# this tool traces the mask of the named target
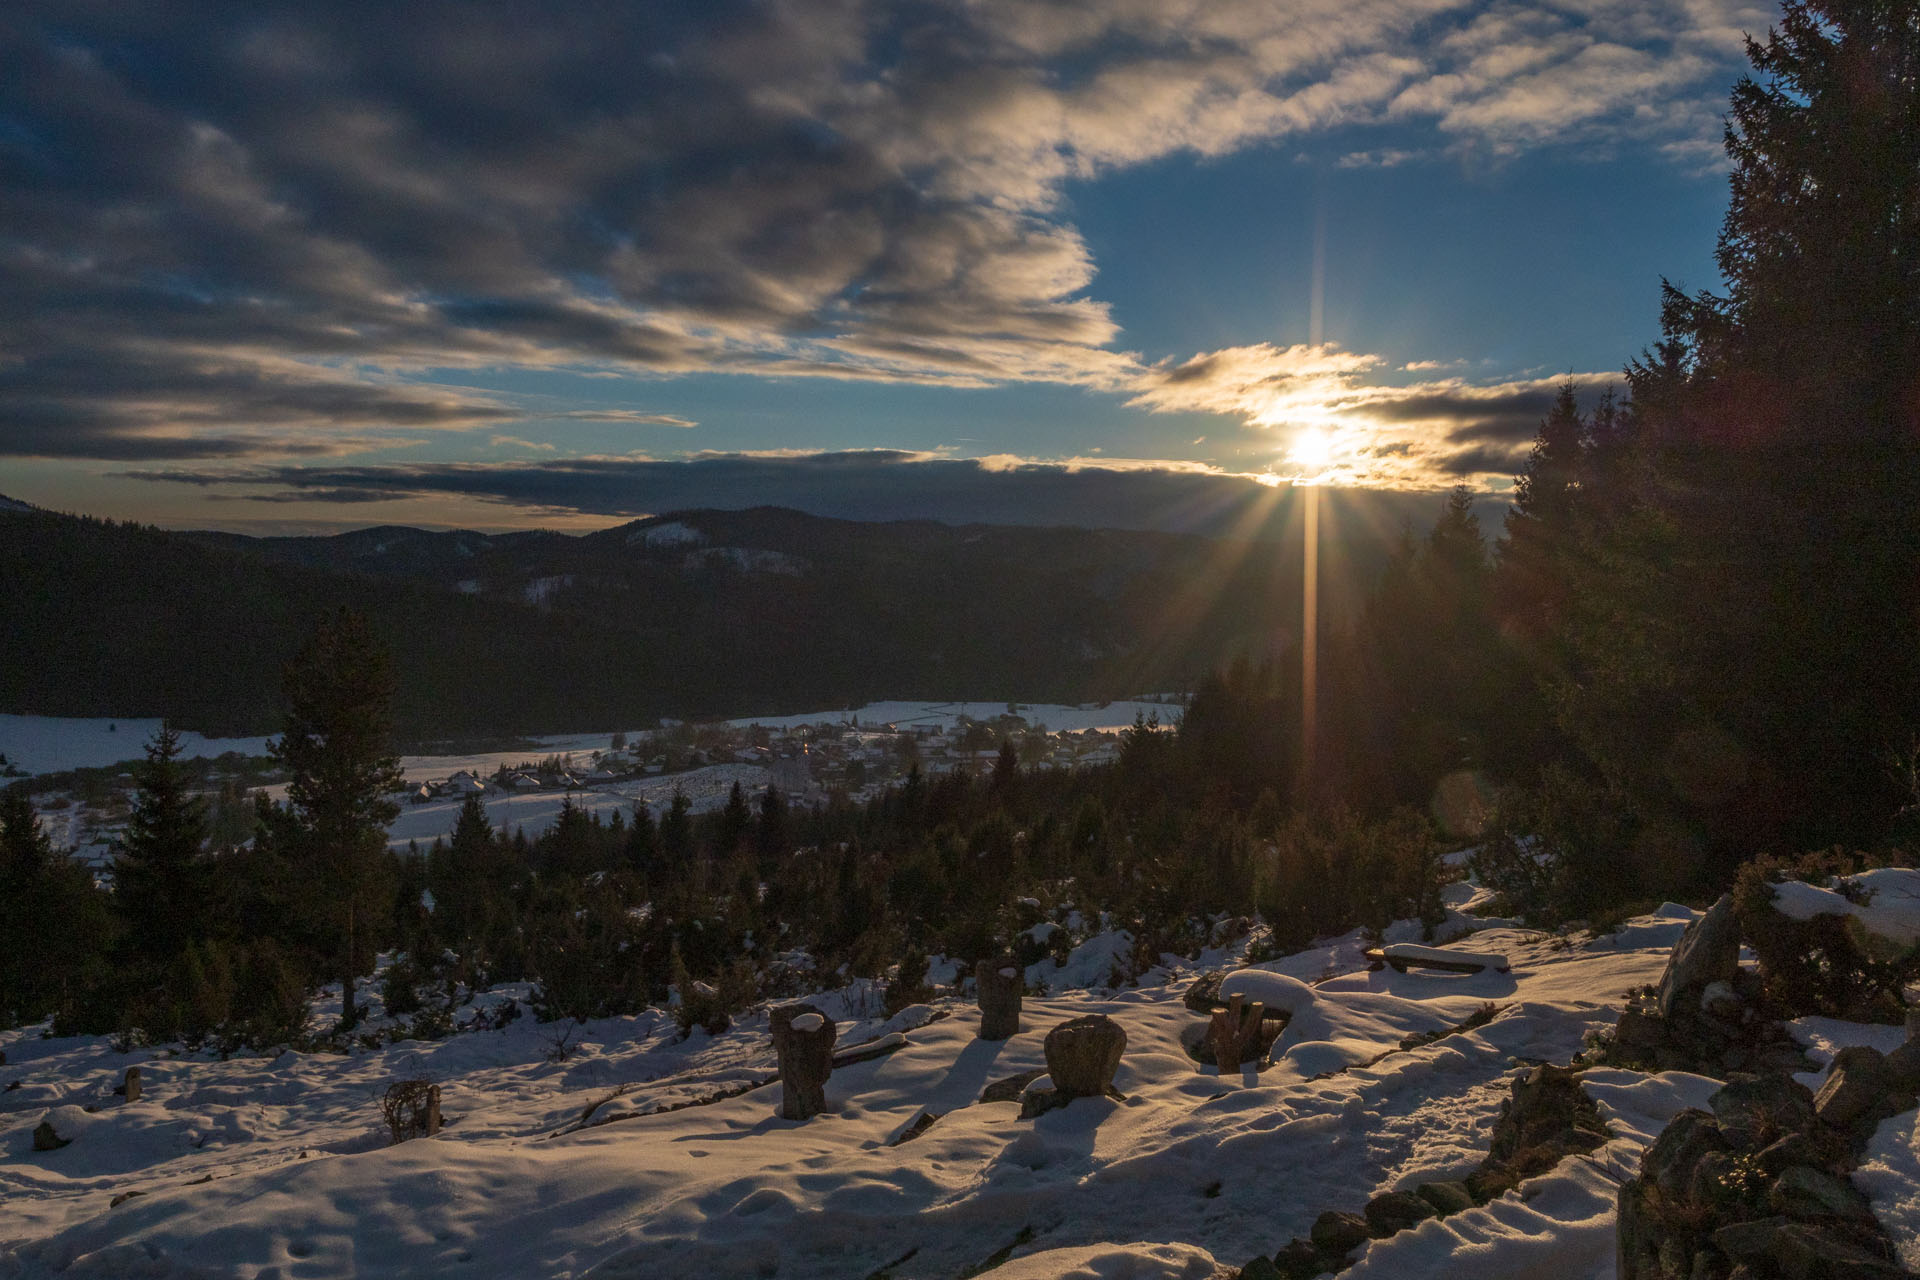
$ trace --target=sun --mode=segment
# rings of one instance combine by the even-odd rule
[[[1331,463],[1334,451],[1332,438],[1329,433],[1319,427],[1309,427],[1301,430],[1294,440],[1288,455],[1291,460],[1316,471],[1323,470]]]

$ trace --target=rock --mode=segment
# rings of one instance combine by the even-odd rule
[[[1005,1040],[1019,1033],[1022,1006],[1023,978],[1012,957],[1002,957],[981,961],[976,967],[976,984],[980,1011],[979,1038],[986,1040]]]
[[[113,1093],[124,1097],[127,1102],[137,1102],[141,1095],[142,1084],[141,1069],[137,1066],[130,1066],[126,1070],[121,1084],[114,1089]]]
[[[1796,1132],[1806,1128],[1815,1115],[1813,1094],[1804,1086],[1786,1076],[1767,1075],[1736,1078],[1708,1099],[1723,1135],[1731,1145],[1741,1148],[1764,1148],[1782,1134]]]
[[[1465,1183],[1460,1181],[1441,1181],[1420,1184],[1414,1193],[1431,1205],[1438,1215],[1445,1216],[1474,1207],[1475,1200]]]
[[[1910,1038],[1886,1055],[1881,1064],[1884,1072],[1891,1084],[1902,1091],[1910,1093],[1920,1092],[1920,1042]],[[1909,1017],[1917,1011],[1909,1011]]]
[[[1669,1123],[1646,1153],[1643,1162],[1643,1176],[1654,1183],[1666,1196],[1678,1198],[1684,1194],[1690,1185],[1695,1167],[1707,1153],[1726,1150],[1727,1145],[1713,1117],[1704,1111],[1691,1108],[1681,1112]]]
[[[130,1190],[115,1194],[110,1200],[109,1209],[115,1208],[131,1199],[148,1194],[143,1190]]]
[[[1269,1257],[1261,1255],[1250,1260],[1239,1272],[1240,1280],[1283,1280],[1282,1274]]]
[[[1323,1254],[1341,1258],[1370,1239],[1367,1220],[1359,1215],[1338,1211],[1326,1211],[1317,1218],[1310,1229],[1311,1242]]]
[[[1869,1114],[1892,1087],[1879,1052],[1869,1046],[1853,1046],[1840,1050],[1835,1056],[1831,1070],[1814,1099],[1814,1109],[1821,1120],[1837,1128],[1844,1128]]]
[[[1796,1132],[1788,1134],[1760,1151],[1757,1158],[1762,1171],[1775,1177],[1794,1165],[1822,1166],[1828,1163],[1827,1157],[1806,1133]]]
[[[1072,1099],[1057,1088],[1047,1076],[1043,1074],[1027,1086],[1020,1096],[1020,1119],[1031,1119],[1047,1112],[1067,1105]]]
[[[1830,1217],[1872,1220],[1866,1200],[1847,1181],[1823,1170],[1796,1164],[1783,1172],[1768,1193],[1768,1203],[1775,1211],[1795,1218]]]
[[[55,1130],[50,1120],[45,1120],[34,1129],[32,1136],[32,1149],[36,1152],[48,1152],[59,1149],[70,1144],[72,1140],[60,1137]]]
[[[1907,1274],[1902,1268],[1838,1235],[1811,1224],[1795,1222],[1781,1227],[1772,1237],[1770,1254],[1784,1280],[1892,1280]]]
[[[1773,1235],[1791,1221],[1787,1217],[1776,1216],[1728,1225],[1715,1230],[1711,1236],[1713,1244],[1735,1262],[1743,1263],[1753,1259],[1770,1256]]]
[[[1280,1274],[1290,1280],[1311,1280],[1330,1268],[1321,1253],[1311,1242],[1295,1238],[1274,1255],[1274,1264]]]
[[[1043,1047],[1049,1073],[1056,1088],[1068,1098],[1099,1097],[1109,1092],[1127,1042],[1126,1032],[1118,1023],[1106,1015],[1094,1014],[1064,1022],[1047,1033]]]
[[[1664,1043],[1666,1036],[1665,1022],[1655,1012],[1629,1008],[1623,1011],[1616,1026],[1614,1042],[1619,1048],[1630,1050],[1651,1050]]]
[[[1663,1017],[1672,1017],[1683,997],[1697,998],[1712,982],[1732,983],[1738,972],[1740,938],[1731,895],[1723,894],[1707,912],[1689,925],[1676,945],[1657,989],[1658,1008]]]
[[[1373,1198],[1365,1207],[1365,1218],[1371,1234],[1376,1237],[1390,1236],[1437,1215],[1434,1207],[1418,1195],[1405,1192],[1389,1192]]]
[[[1221,988],[1225,978],[1224,970],[1212,970],[1202,975],[1187,989],[1182,1002],[1189,1011],[1208,1016],[1215,1007],[1225,1003],[1221,996]]]
[[[1500,1162],[1490,1162],[1466,1176],[1465,1183],[1476,1204],[1484,1204],[1499,1198],[1519,1183],[1521,1177],[1514,1171]]]
[[[798,1002],[775,1006],[770,1013],[770,1027],[778,1062],[782,1092],[780,1114],[784,1119],[805,1121],[826,1109],[824,1088],[832,1070],[833,1047],[837,1032],[835,1024],[810,1003]]]
[[[998,1102],[1019,1102],[1023,1093],[1031,1083],[1047,1074],[1045,1068],[1037,1068],[992,1082],[984,1088],[979,1098],[981,1103]]]
[[[1658,1276],[1657,1249],[1653,1236],[1653,1223],[1645,1208],[1646,1183],[1640,1179],[1631,1179],[1622,1184],[1618,1195],[1616,1219],[1616,1280],[1654,1280]]]

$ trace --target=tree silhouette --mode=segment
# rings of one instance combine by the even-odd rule
[[[297,839],[314,884],[314,898],[330,935],[321,942],[343,984],[342,1026],[349,1029],[358,1022],[353,979],[371,968],[373,930],[390,895],[385,829],[400,811],[391,794],[403,781],[398,759],[390,753],[391,705],[394,689],[390,658],[363,616],[343,608],[320,623],[285,671],[283,689],[287,708],[284,733],[268,749],[290,774],[288,803],[298,824]]]

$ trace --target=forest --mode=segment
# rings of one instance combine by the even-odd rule
[[[445,1032],[446,993],[508,980],[533,980],[537,1016],[583,1018],[674,998],[686,1026],[831,976],[885,978],[892,999],[912,1000],[935,953],[970,961],[1034,943],[1027,929],[1066,902],[1134,938],[1116,983],[1257,916],[1282,948],[1340,929],[1437,916],[1442,853],[1464,847],[1517,914],[1537,923],[1596,919],[1651,900],[1717,892],[1748,859],[1837,847],[1842,858],[1908,860],[1920,825],[1920,168],[1920,37],[1904,17],[1881,8],[1789,6],[1732,96],[1727,132],[1731,196],[1717,251],[1724,291],[1660,291],[1660,330],[1608,398],[1582,405],[1570,385],[1544,420],[1501,528],[1483,528],[1466,490],[1435,496],[1433,524],[1407,530],[1349,625],[1321,638],[1320,740],[1308,766],[1301,750],[1300,672],[1291,654],[1229,662],[1201,681],[1177,730],[1137,724],[1114,765],[1076,772],[1024,768],[1010,748],[982,775],[916,776],[873,802],[792,806],[776,792],[696,818],[683,805],[607,825],[574,810],[538,840],[492,829],[474,804],[446,843],[389,853],[396,678],[390,640],[350,609],[325,615],[284,671],[278,760],[294,780],[287,804],[259,803],[248,839],[212,841],[203,804],[183,792],[167,735],[153,742],[110,891],[52,850],[19,787],[0,807],[0,1019],[239,1047],[300,1041],[311,986],[371,972],[378,951],[403,955],[385,976],[388,1012],[417,1011],[415,1033]],[[354,1033],[351,999],[334,1037]]]

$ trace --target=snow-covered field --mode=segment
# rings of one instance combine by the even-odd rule
[[[1222,1078],[1183,1051],[1197,1019],[1179,999],[1193,969],[1154,972],[1140,989],[1067,991],[1027,1000],[1023,1033],[1001,1044],[976,1040],[974,1006],[950,997],[882,1022],[852,992],[823,998],[845,1045],[904,1031],[905,1049],[833,1073],[828,1113],[803,1124],[778,1119],[778,1085],[747,1088],[774,1072],[764,1010],[718,1036],[679,1041],[664,1013],[584,1025],[565,1061],[548,1060],[561,1028],[532,1023],[350,1055],[217,1060],[4,1033],[0,1122],[0,1275],[320,1277],[353,1275],[815,1277],[953,1277],[1022,1239],[996,1277],[1215,1277],[1305,1231],[1324,1208],[1357,1209],[1379,1192],[1466,1173],[1482,1158],[1509,1077],[1531,1060],[1566,1061],[1611,1020],[1627,987],[1656,979],[1690,912],[1671,907],[1599,940],[1565,939],[1496,925],[1473,935],[1473,949],[1506,954],[1513,971],[1463,976],[1365,971],[1355,936],[1261,968],[1312,980],[1268,1070]],[[1618,1136],[1588,1157],[1570,1158],[1499,1200],[1367,1245],[1352,1277],[1610,1277],[1615,1191],[1664,1122],[1717,1087],[1702,1076],[1593,1069],[1586,1084]],[[1119,1020],[1129,1039],[1116,1083],[1126,1101],[1084,1100],[1027,1122],[1012,1103],[977,1103],[986,1083],[1042,1064],[1041,1036],[1059,1021],[1097,1011]],[[1887,1123],[1860,1178],[1904,1248],[1912,1249],[1916,1161],[1911,1113]],[[377,1101],[390,1080],[425,1075],[442,1084],[449,1124],[440,1137],[387,1146]],[[1454,1026],[1489,1000],[1504,1007],[1486,1026],[1401,1052],[1402,1037]],[[1800,1029],[1818,1058],[1867,1029],[1827,1023]],[[125,1104],[108,1092],[133,1063],[146,1074],[142,1099]],[[47,1117],[72,1146],[35,1155],[29,1135]],[[940,1117],[922,1137],[894,1146],[922,1112]]]
[[[162,722],[157,718],[74,718],[0,714],[0,755],[29,775],[86,767],[96,768],[139,758]],[[743,717],[723,723],[736,727],[796,728],[816,724],[850,724],[955,727],[963,717],[989,721],[1007,713],[1005,702],[937,702],[882,701],[855,708],[770,717]],[[611,732],[544,735],[530,739],[534,747],[456,755],[402,757],[402,767],[410,779],[443,778],[462,768],[486,776],[500,767],[547,755],[576,753],[582,757],[610,747]],[[1176,721],[1182,709],[1175,703],[1127,701],[1079,706],[1019,703],[1019,713],[1032,725],[1045,724],[1050,731],[1116,730],[1133,725],[1136,713],[1158,717],[1164,725]],[[264,755],[269,737],[209,738],[190,732],[181,734],[184,758],[211,758],[233,751],[252,756]]]
[[[554,791],[515,793],[490,789],[481,797],[494,828],[507,831],[522,830],[531,839],[545,832],[556,820],[566,800],[606,821],[617,812],[630,817],[636,804],[644,801],[658,814],[666,809],[676,788],[685,793],[695,814],[722,808],[736,781],[750,797],[767,785],[768,771],[759,765],[729,763],[709,766],[680,773],[639,778],[566,792]],[[424,847],[436,838],[450,836],[464,801],[458,798],[444,798],[405,806],[389,830],[389,845],[402,848],[412,839]],[[270,795],[284,788],[269,788]]]

